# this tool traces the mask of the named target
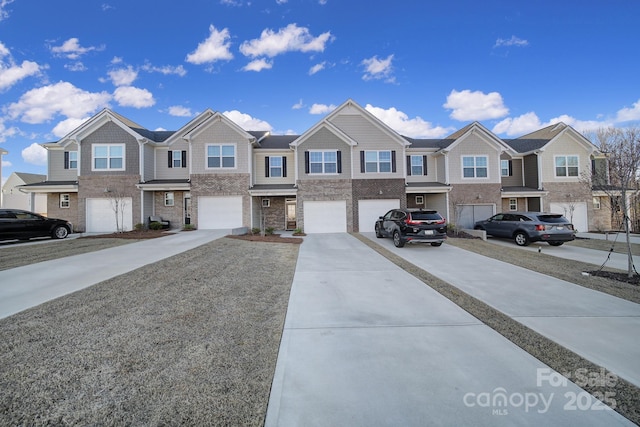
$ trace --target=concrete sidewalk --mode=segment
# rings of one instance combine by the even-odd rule
[[[602,410],[567,410],[567,396],[581,396],[589,407],[596,403],[591,396],[570,382],[562,386],[550,380],[548,367],[473,317],[437,292],[348,234],[307,235],[300,250],[266,418],[265,426],[392,426],[463,425],[486,426],[537,425],[577,426],[592,425],[634,425],[607,407]],[[430,246],[420,248],[406,247],[407,252],[441,251]]]
[[[0,319],[50,300],[76,291],[193,248],[229,234],[231,230],[195,230],[187,232],[182,232],[156,239],[151,239],[61,259],[53,260],[7,270],[0,271]],[[51,247],[55,251],[54,241]]]

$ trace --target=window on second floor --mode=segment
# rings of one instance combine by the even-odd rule
[[[265,177],[275,177],[273,178],[287,177],[287,160],[285,156],[266,156],[265,159]]]
[[[207,168],[212,169],[224,168],[229,169],[236,167],[236,162],[235,153],[236,149],[235,145],[213,144],[207,146]]]
[[[487,156],[462,156],[463,176],[465,178],[488,178],[488,160]]]
[[[77,169],[78,165],[78,152],[76,151],[65,151],[64,154],[64,169]]]
[[[330,151],[305,151],[305,173],[312,174],[337,174],[341,173],[341,151],[332,150]]]
[[[574,155],[569,155],[565,156],[555,156],[555,177],[578,177],[579,173],[579,165],[578,156]]]
[[[513,175],[512,168],[512,161],[510,160],[501,160],[501,176],[504,177],[512,176]]]
[[[186,155],[187,153],[186,150],[168,150],[168,168],[187,168]]]
[[[414,175],[412,176],[421,175],[427,175],[427,167],[426,169],[427,161],[427,155],[411,155],[407,157],[407,171],[408,175]]]
[[[392,172],[392,151],[364,151],[364,173],[387,173]]]
[[[125,170],[125,144],[93,144],[92,151],[92,170],[101,170],[105,171],[110,170]]]

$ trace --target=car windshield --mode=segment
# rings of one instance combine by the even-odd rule
[[[566,223],[570,222],[562,215],[558,214],[546,214],[544,215],[538,215],[537,217],[540,221],[550,223]]]
[[[416,221],[425,220],[441,220],[442,218],[438,212],[412,212],[411,215],[412,220]]]

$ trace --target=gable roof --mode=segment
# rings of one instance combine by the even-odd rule
[[[72,142],[77,142],[100,127],[109,122],[112,122],[138,140],[147,138],[139,132],[142,131],[151,132],[134,122],[106,108],[87,120],[62,138],[54,144],[42,144],[46,148],[55,148],[55,146],[65,146]]]
[[[475,121],[467,125],[443,139],[442,146],[445,145],[441,148],[444,151],[449,151],[457,145],[462,142],[465,137],[474,133],[478,134],[483,139],[490,143],[495,144],[501,152],[506,151],[513,153],[513,148],[506,144],[504,140],[501,139],[485,127],[479,122]],[[443,144],[449,142],[448,145]]]
[[[503,140],[519,154],[526,154],[545,149],[546,146],[552,143],[563,135],[567,134],[577,141],[578,143],[582,145],[591,153],[598,152],[598,148],[582,135],[570,126],[562,122],[557,123],[535,131],[515,139]]]
[[[306,141],[310,137],[315,134],[321,129],[327,129],[337,137],[343,141],[350,146],[354,146],[358,143],[340,129],[334,125],[325,118],[316,124],[311,128],[296,138],[290,143],[290,147],[294,148],[299,146]]]
[[[31,184],[43,182],[46,180],[46,175],[29,173],[19,172],[13,172],[13,174],[26,184]]]

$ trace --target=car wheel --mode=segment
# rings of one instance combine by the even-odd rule
[[[55,227],[52,233],[52,237],[56,239],[63,239],[67,237],[69,233],[68,229],[66,227],[62,226],[58,226],[56,227]]]
[[[403,247],[405,243],[401,237],[399,232],[396,229],[393,234],[393,242],[395,247],[401,248]]]
[[[548,241],[549,245],[554,246],[560,246],[565,242],[549,242]]]
[[[530,244],[529,239],[526,233],[522,232],[517,232],[514,236],[514,240],[517,245],[520,246],[526,246]]]
[[[380,229],[379,225],[376,222],[375,229],[375,233],[377,238],[382,238],[383,236]]]
[[[433,242],[432,241],[431,246],[437,247],[441,246],[443,242]]]

